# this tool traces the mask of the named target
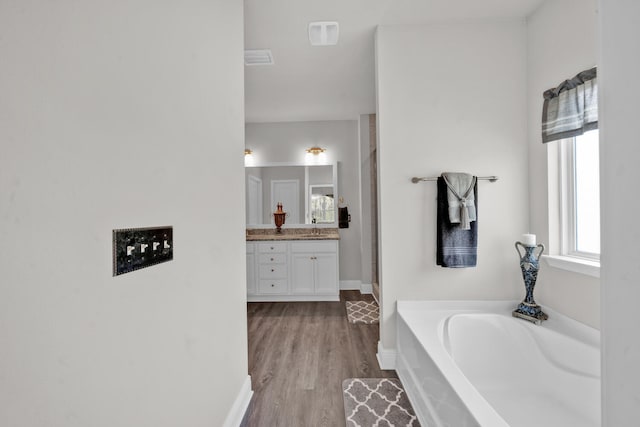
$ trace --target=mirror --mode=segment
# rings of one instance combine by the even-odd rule
[[[337,215],[337,203],[335,199],[337,184],[337,165],[311,165],[276,164],[260,166],[245,166],[246,190],[246,220],[247,226],[255,227],[274,225],[273,214],[279,201],[283,205],[283,209],[287,214],[285,226],[292,226],[304,224],[335,224]]]
[[[313,185],[309,185],[310,190],[309,193],[310,200],[309,200],[311,223],[328,224],[335,222],[335,202],[333,185]]]

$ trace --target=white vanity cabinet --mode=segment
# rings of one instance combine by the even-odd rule
[[[256,244],[251,242],[247,242],[246,247],[246,264],[247,286],[247,294],[251,295],[256,293],[256,270],[255,266],[256,262]]]
[[[288,293],[288,281],[287,242],[268,242],[266,243],[257,243],[257,250],[258,257],[257,268],[257,289],[256,294],[275,295]]]
[[[337,241],[310,241],[308,242],[291,242],[291,264],[292,292],[299,294],[334,295],[339,292],[338,279]]]
[[[263,301],[339,301],[338,256],[338,240],[289,240],[284,241],[247,242],[247,289],[248,301],[252,302]]]

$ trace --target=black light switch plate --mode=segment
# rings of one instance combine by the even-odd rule
[[[158,227],[119,229],[113,230],[113,276],[119,275],[171,260],[173,259],[173,230],[171,226]]]

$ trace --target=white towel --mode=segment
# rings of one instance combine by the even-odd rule
[[[460,173],[444,172],[442,176],[447,186],[447,195],[449,219],[451,223],[460,223],[463,230],[470,230],[470,222],[476,221],[476,212],[474,200],[474,189],[476,181],[476,177],[472,175],[464,173]]]

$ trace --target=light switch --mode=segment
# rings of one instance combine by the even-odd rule
[[[160,263],[173,260],[173,228],[169,226],[167,227],[156,227],[113,230],[113,276],[133,271]],[[148,252],[149,245],[153,250]],[[139,246],[140,250],[136,250]]]

